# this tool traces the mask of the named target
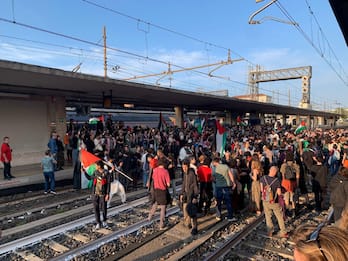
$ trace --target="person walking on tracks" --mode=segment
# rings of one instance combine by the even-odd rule
[[[165,226],[164,222],[166,213],[166,207],[170,202],[170,195],[168,189],[170,186],[170,178],[168,170],[165,168],[166,162],[164,158],[160,158],[157,163],[157,167],[153,169],[152,180],[153,178],[154,199],[153,204],[148,217],[148,221],[152,221],[151,220],[157,208],[158,204],[161,210],[160,213],[160,230],[164,230]]]
[[[213,165],[215,168],[213,175],[213,182],[215,183],[216,197],[217,204],[216,207],[216,218],[219,222],[222,217],[222,202],[224,202],[226,206],[228,214],[227,219],[232,222],[237,220],[233,215],[232,201],[231,199],[232,191],[236,188],[236,183],[233,175],[229,167],[225,164],[220,163],[220,158],[216,156],[213,160]]]
[[[183,179],[181,195],[180,196],[180,202],[182,203],[182,207],[184,216],[184,222],[183,224],[185,227],[192,228],[191,233],[192,235],[196,235],[198,231],[197,230],[197,207],[199,192],[197,180],[197,177],[193,168],[190,168],[190,163],[189,159],[184,159],[182,162]]]
[[[285,226],[283,215],[282,206],[278,202],[278,198],[282,197],[281,190],[281,185],[279,180],[276,176],[278,172],[278,167],[272,166],[269,171],[269,175],[263,176],[260,180],[260,186],[262,195],[262,199],[265,216],[267,229],[268,233],[268,236],[272,236],[274,232],[274,228],[272,220],[272,215],[274,214],[276,216],[280,230],[280,236],[287,239],[288,235]]]
[[[102,226],[105,227],[107,226],[107,203],[109,199],[110,190],[111,178],[108,171],[104,169],[104,164],[101,160],[96,163],[96,169],[90,178],[93,179],[92,192],[92,198],[95,216],[96,224],[97,222],[95,229],[100,229]],[[100,215],[100,211],[102,211],[103,221],[101,221]]]

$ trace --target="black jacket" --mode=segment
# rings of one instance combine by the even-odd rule
[[[348,177],[345,177],[339,174],[336,174],[332,179],[329,186],[331,192],[330,199],[330,203],[336,207],[341,207],[343,208],[348,200]]]
[[[182,193],[183,197],[183,202],[187,202],[187,203],[191,202],[193,198],[198,198],[199,192],[197,180],[197,177],[194,170],[192,168],[188,168],[188,173],[183,173]]]

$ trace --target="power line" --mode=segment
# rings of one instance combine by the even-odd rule
[[[310,44],[314,49],[322,58],[336,74],[342,81],[347,87],[348,85],[348,78],[346,74],[345,75],[347,79],[344,79],[344,78],[336,69],[333,65],[327,58],[325,54],[313,41],[305,32],[301,27],[290,14],[282,5],[278,0],[276,4],[284,15],[291,21],[293,22],[293,25],[300,33]],[[316,18],[315,19],[320,29],[320,32],[322,32],[324,38],[328,44],[329,47],[339,65],[342,70],[343,74],[344,73],[343,68],[337,57],[328,42],[327,38],[325,37],[323,32]],[[315,17],[309,5],[308,5],[311,14]],[[308,4],[307,0],[306,0],[307,4]]]

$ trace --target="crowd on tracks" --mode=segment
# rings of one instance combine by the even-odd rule
[[[188,124],[183,128],[174,127],[154,128],[136,126],[126,127],[108,119],[91,128],[87,124],[78,129],[71,120],[68,125],[66,137],[61,140],[64,146],[59,149],[65,151],[66,157],[74,166],[74,188],[81,189],[81,165],[79,155],[79,150],[85,150],[101,159],[96,170],[89,178],[93,180],[94,209],[96,213],[97,228],[107,225],[106,202],[109,198],[110,184],[116,178],[126,187],[126,191],[136,190],[141,186],[148,189],[152,206],[148,218],[150,222],[158,206],[160,210],[160,229],[166,229],[165,217],[167,206],[175,200],[183,210],[183,226],[190,230],[192,235],[198,234],[197,219],[207,215],[215,215],[217,222],[225,218],[230,222],[236,222],[239,212],[246,209],[258,216],[265,215],[268,236],[290,237],[284,222],[287,218],[296,218],[300,205],[299,197],[304,199],[305,207],[319,213],[331,206],[334,212],[333,221],[322,224],[317,228],[301,227],[296,231],[291,231],[296,239],[295,260],[333,260],[338,256],[348,261],[348,129],[338,129],[304,128],[300,131],[295,131],[295,127],[278,123],[253,126],[241,124],[233,126],[224,126],[224,140],[221,148],[218,147],[217,134],[220,123],[216,121],[198,127],[193,124]],[[176,192],[176,181],[180,179],[182,186],[180,193]],[[309,193],[314,193],[314,205],[310,204]],[[117,170],[128,175],[114,175]],[[103,221],[99,215],[99,211],[103,211]],[[278,224],[272,222],[274,214]],[[337,233],[337,239],[332,238]]]

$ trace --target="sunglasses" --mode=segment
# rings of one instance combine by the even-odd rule
[[[316,229],[309,235],[308,240],[305,241],[305,243],[317,242],[316,243],[322,255],[326,261],[328,260],[324,253],[322,248],[320,242],[319,236],[322,228],[326,225],[326,222],[322,222],[324,223],[320,223]]]

